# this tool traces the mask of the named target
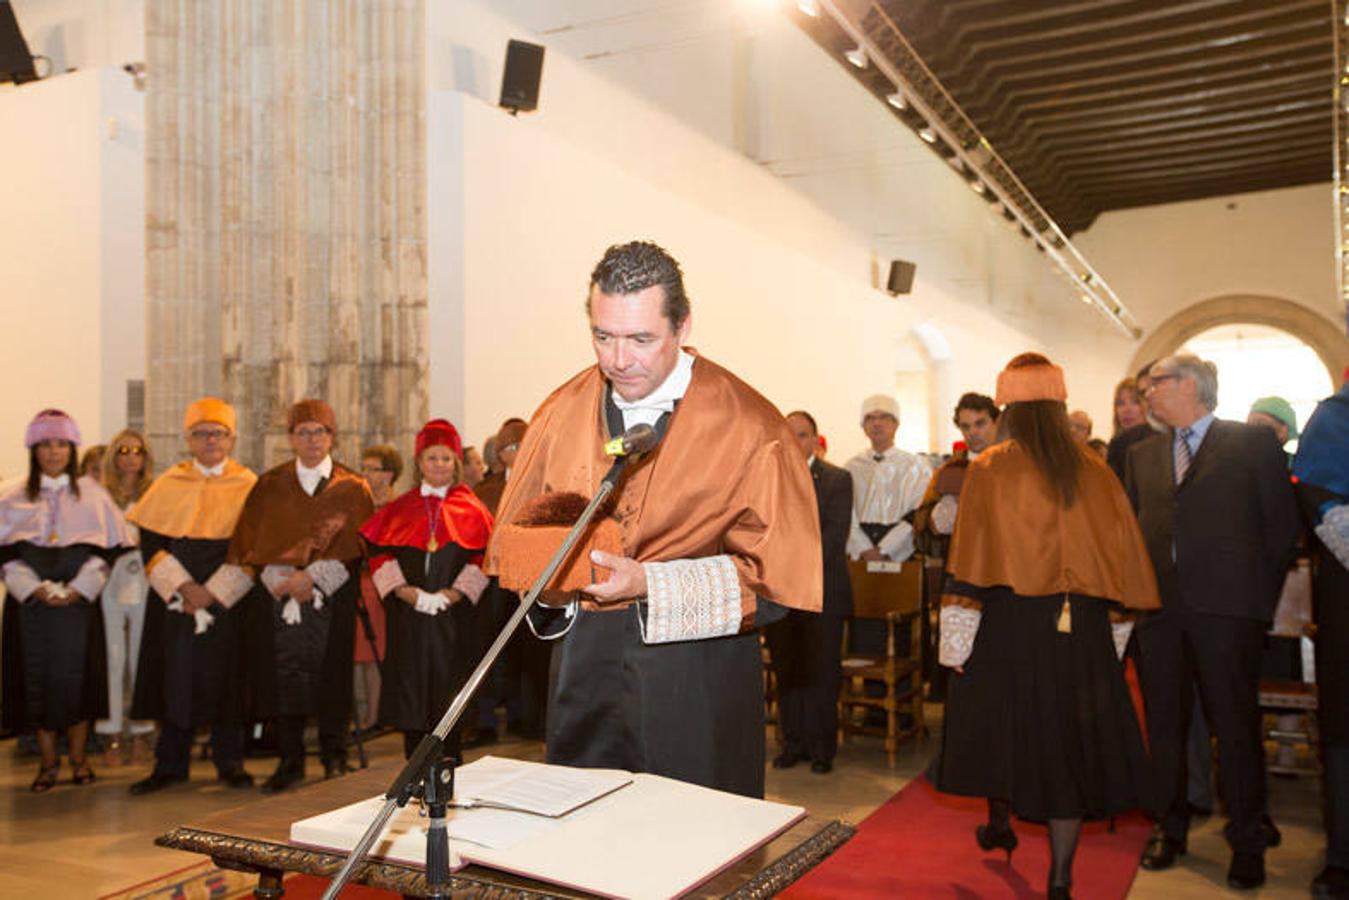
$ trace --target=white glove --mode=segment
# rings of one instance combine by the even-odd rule
[[[425,615],[434,616],[450,606],[449,598],[440,593],[430,593],[417,589],[416,611]]]
[[[311,602],[315,611],[321,611],[323,608],[323,593],[317,587],[313,589]]]
[[[65,599],[76,593],[70,588],[67,585],[49,580],[43,580],[39,586],[46,589],[47,593]]]
[[[194,622],[194,634],[200,635],[206,632],[215,622],[215,617],[205,609],[198,609],[193,612]],[[183,601],[179,595],[175,594],[173,600],[166,604],[168,609],[175,612],[184,613],[185,609]]]
[[[1130,619],[1120,622],[1112,623],[1111,628],[1113,642],[1118,659],[1122,660],[1131,634],[1134,626],[1134,621]]]
[[[1334,555],[1341,565],[1349,569],[1349,504],[1342,504],[1332,508],[1324,514],[1321,524],[1314,529],[1317,536]]]
[[[288,598],[283,605],[281,613],[281,617],[284,623],[288,625],[299,625],[302,619],[302,615],[299,602],[293,598]]]
[[[952,533],[956,518],[958,503],[956,495],[948,494],[943,496],[932,509],[931,520],[934,531],[939,534],[948,535]]]

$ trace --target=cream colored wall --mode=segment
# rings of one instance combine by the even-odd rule
[[[505,18],[484,2],[464,2],[428,10],[430,85],[430,238],[432,326],[432,412],[456,416],[475,444],[507,415],[528,415],[554,386],[591,361],[582,307],[589,272],[607,244],[634,238],[653,238],[682,262],[694,308],[693,346],[736,371],[783,409],[803,407],[816,414],[838,460],[862,444],[855,411],[863,396],[897,387],[897,374],[910,364],[913,327],[922,324],[939,333],[951,354],[928,409],[905,411],[934,423],[926,449],[945,448],[953,436],[949,410],[962,390],[992,391],[996,373],[1013,353],[1033,348],[1068,357],[1085,371],[1069,381],[1107,395],[1113,373],[1102,375],[1101,350],[1123,356],[1131,342],[1111,334],[1049,271],[1035,252],[925,149],[904,147],[906,172],[898,196],[884,196],[879,186],[851,183],[839,187],[862,203],[906,209],[904,233],[879,242],[870,224],[842,214],[817,193],[773,173],[740,150],[744,128],[712,108],[690,123],[635,84],[644,67],[704,106],[738,102],[726,89],[727,53],[738,54],[738,43],[717,38],[621,63],[621,78],[552,44],[545,62],[540,112],[513,118],[495,107],[506,38],[539,39],[518,19]],[[814,66],[811,79],[824,82],[821,115],[832,120],[838,102],[856,103],[857,127],[892,143],[909,139],[805,37],[787,25],[767,25],[759,35],[774,65]],[[919,265],[914,294],[894,300],[872,287],[874,266],[894,254]],[[785,143],[787,99],[768,92],[758,98],[759,154]]]
[[[5,215],[0,216],[0,280],[3,284],[7,392],[0,404],[0,477],[27,470],[22,428],[38,409],[55,405],[77,418],[88,444],[102,441],[125,425],[125,381],[144,377],[143,259],[144,255],[143,152],[140,97],[131,89],[129,77],[115,68],[87,69],[0,92],[0,173]]]

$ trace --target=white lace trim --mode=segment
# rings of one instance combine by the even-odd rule
[[[955,605],[941,607],[940,625],[939,664],[949,667],[963,666],[971,654],[974,641],[981,619],[981,612],[976,609]]]
[[[488,579],[479,567],[473,564],[469,564],[464,566],[452,584],[452,588],[460,592],[473,604],[477,603],[488,584]]]
[[[316,588],[322,592],[325,597],[330,598],[345,584],[350,577],[350,571],[344,563],[338,560],[330,559],[321,559],[313,562],[306,567],[306,571],[310,576]]]
[[[1349,569],[1349,504],[1342,504],[1332,508],[1326,512],[1321,523],[1314,529],[1317,536],[1334,555],[1341,565]]]
[[[151,587],[166,603],[170,602],[179,588],[186,583],[193,581],[191,576],[175,556],[165,553],[152,561],[153,565],[148,571],[148,580]]]
[[[737,634],[741,626],[741,588],[733,561],[727,554],[704,558],[644,563],[648,589],[646,622],[639,619],[643,641],[650,644],[706,639]]]
[[[372,572],[372,581],[380,597],[386,597],[399,587],[404,586],[407,582],[399,564],[395,559],[390,558]]]
[[[253,578],[244,568],[232,564],[222,564],[208,579],[204,586],[224,607],[230,608],[253,587]]]
[[[1117,658],[1122,660],[1135,623],[1132,619],[1112,623],[1111,628],[1112,638]]]

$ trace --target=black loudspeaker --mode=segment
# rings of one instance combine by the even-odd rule
[[[545,48],[539,45],[512,39],[508,43],[499,105],[515,114],[521,111],[532,111],[537,108]]]
[[[898,259],[891,261],[886,288],[887,292],[894,296],[910,293],[916,271],[916,264]]]
[[[33,58],[16,20],[11,3],[6,0],[0,0],[0,83],[9,82],[20,84],[37,79]]]

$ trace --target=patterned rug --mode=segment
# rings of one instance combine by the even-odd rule
[[[198,862],[124,889],[102,896],[99,900],[189,900],[213,900],[249,896],[257,882],[257,875],[220,869],[208,859]]]

